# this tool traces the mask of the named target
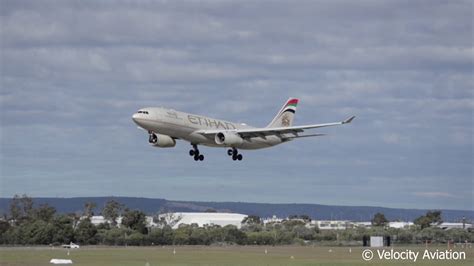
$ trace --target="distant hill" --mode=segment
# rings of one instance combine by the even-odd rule
[[[98,215],[107,201],[113,199],[125,205],[131,209],[138,209],[150,215],[155,214],[163,210],[185,212],[204,212],[211,209],[221,212],[231,212],[257,215],[261,217],[271,217],[274,215],[281,218],[287,217],[290,215],[299,215],[304,214],[308,215],[314,219],[323,220],[338,220],[369,221],[375,213],[379,212],[384,213],[387,218],[392,221],[396,220],[411,221],[420,216],[426,213],[427,209],[411,209],[391,208],[364,206],[340,206],[313,204],[279,204],[257,203],[233,202],[206,202],[184,201],[172,201],[164,199],[138,198],[132,197],[77,197],[73,198],[33,198],[36,207],[40,204],[48,204],[56,208],[59,213],[67,213],[82,212],[85,202],[95,202],[97,205],[96,213]],[[462,210],[442,210],[443,218],[444,221],[459,221],[464,217],[471,221],[474,220],[474,211]],[[0,213],[7,213],[11,198],[0,198]]]

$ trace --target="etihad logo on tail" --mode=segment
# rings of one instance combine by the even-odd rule
[[[298,104],[298,99],[290,99],[286,104],[283,109],[282,112],[283,113],[287,111],[289,111],[293,113],[295,113],[297,104]]]

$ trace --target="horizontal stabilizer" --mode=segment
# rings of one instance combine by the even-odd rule
[[[302,135],[294,136],[286,137],[286,139],[292,139],[297,138],[310,137],[325,136],[328,134],[309,134],[307,135]]]
[[[351,117],[342,122],[342,124],[345,124],[353,122],[352,121],[355,117],[356,116],[351,116]]]

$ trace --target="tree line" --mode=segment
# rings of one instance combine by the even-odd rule
[[[252,245],[322,244],[335,245],[359,245],[364,236],[374,235],[391,236],[394,242],[403,244],[431,242],[436,243],[474,241],[474,232],[460,229],[443,230],[432,225],[441,222],[441,212],[435,211],[430,212],[414,221],[416,226],[405,229],[390,228],[386,226],[388,221],[383,214],[379,213],[374,215],[371,228],[350,228],[343,230],[321,230],[317,227],[307,225],[312,219],[306,215],[291,216],[281,222],[272,222],[264,224],[259,216],[251,215],[245,218],[240,229],[231,225],[226,226],[208,225],[200,228],[195,224],[188,225],[182,224],[176,229],[172,229],[173,225],[179,221],[179,217],[167,216],[154,216],[154,221],[159,225],[155,227],[147,227],[146,214],[138,210],[132,210],[113,200],[109,201],[100,212],[108,222],[96,226],[91,221],[96,205],[90,202],[84,204],[84,210],[80,213],[58,214],[53,207],[46,205],[35,206],[32,199],[25,195],[13,197],[8,212],[0,222],[0,244],[7,245],[58,245],[72,242],[84,245],[200,245],[223,244]],[[120,227],[118,221],[121,216]]]

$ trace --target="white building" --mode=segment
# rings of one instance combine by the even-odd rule
[[[445,230],[454,229],[472,229],[473,227],[473,225],[469,223],[454,223],[444,222],[436,226],[439,228],[441,228]]]
[[[269,223],[281,223],[284,219],[276,217],[276,215],[274,215],[270,218],[270,217],[267,218],[263,218],[262,221],[265,225]]]
[[[227,225],[233,225],[237,227],[237,228],[241,228],[241,223],[243,219],[247,217],[247,215],[235,213],[205,213],[183,212],[174,213],[160,214],[159,217],[162,218],[174,229],[178,228],[182,224],[196,224],[200,227],[207,225],[218,225],[223,227]],[[97,226],[103,223],[111,223],[102,216],[91,216],[90,219],[93,225]],[[154,222],[154,217],[150,216],[146,216],[146,223],[148,227],[155,227],[159,225]],[[122,217],[117,217],[117,225],[120,226],[122,221]],[[84,215],[81,220],[86,218]]]
[[[355,223],[356,227],[369,228],[373,227],[372,226],[372,223],[370,222],[357,222]]]
[[[370,247],[383,247],[384,245],[383,237],[381,236],[371,236],[370,239]]]
[[[90,219],[91,223],[96,226],[97,226],[103,223],[107,223],[111,224],[111,222],[106,219],[102,216],[91,216]],[[118,225],[120,225],[122,220],[122,217],[118,217],[116,220]],[[82,220],[87,218],[88,217],[85,216],[81,217],[81,221]]]
[[[353,222],[344,220],[314,220],[309,223],[313,226],[317,226],[320,230],[342,230],[352,228],[356,225]]]
[[[404,228],[409,228],[409,227],[414,225],[413,222],[389,222],[388,226],[391,228],[403,229]]]
[[[90,217],[90,220],[92,224],[96,226],[103,223],[110,223],[102,216],[94,216]],[[86,217],[81,217],[84,218]]]
[[[200,227],[207,225],[218,225],[223,227],[229,225],[233,225],[237,227],[237,228],[241,228],[241,223],[243,219],[247,217],[247,215],[235,213],[218,213],[186,212],[176,212],[178,213],[167,214],[163,214],[159,215],[160,218],[164,216],[164,218],[172,216],[175,221],[172,226],[173,230],[177,228],[182,224],[188,224],[186,225],[196,224]],[[168,221],[167,221],[170,225],[172,224]]]

